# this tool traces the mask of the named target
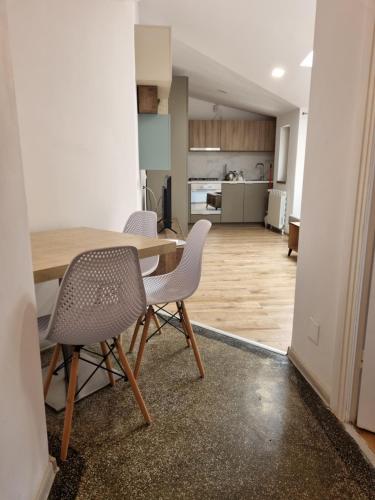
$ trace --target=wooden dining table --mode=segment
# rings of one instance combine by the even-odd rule
[[[76,255],[85,251],[116,246],[133,246],[137,249],[139,257],[143,258],[175,252],[176,248],[176,243],[172,240],[147,237],[125,233],[91,228],[87,227],[77,227],[73,228],[52,230],[35,232],[31,233],[32,264],[33,268],[34,282],[39,283],[62,278],[69,264]]]
[[[176,243],[172,240],[146,237],[132,234],[85,227],[72,228],[41,231],[31,233],[31,245],[33,274],[35,284],[56,280],[61,281],[67,268],[74,257],[83,252],[94,249],[121,246],[133,246],[138,250],[139,259],[159,255],[166,255],[176,252]],[[59,370],[53,378],[51,384],[46,401],[48,405],[58,411],[64,409],[65,405],[68,376],[68,368],[71,351],[70,346],[64,346],[63,351],[65,365],[63,370]],[[94,369],[91,363],[98,361],[85,354],[88,359],[88,363],[81,363],[78,378],[78,387],[91,376],[90,381],[84,385],[77,398],[79,400],[109,384],[107,373],[103,370],[97,370],[93,376]]]

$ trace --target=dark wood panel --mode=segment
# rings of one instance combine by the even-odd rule
[[[158,110],[158,104],[157,87],[155,86],[137,85],[138,107],[138,113],[143,114],[157,114]]]

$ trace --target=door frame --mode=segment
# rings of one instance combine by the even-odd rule
[[[363,137],[358,182],[355,219],[353,234],[347,292],[345,296],[346,309],[342,335],[338,335],[336,341],[336,356],[334,366],[334,386],[331,401],[331,407],[336,416],[342,421],[348,423],[355,423],[357,415],[361,375],[361,367],[367,322],[367,318],[375,244],[375,29],[373,33],[372,54],[370,62],[369,80],[366,101],[366,110],[363,131]]]

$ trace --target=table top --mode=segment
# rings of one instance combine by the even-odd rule
[[[62,278],[66,269],[74,257],[82,252],[99,248],[118,246],[132,246],[136,247],[140,258],[142,258],[174,252],[176,248],[175,242],[170,240],[147,237],[117,232],[84,227],[79,227],[75,228],[63,229],[35,232],[31,233],[32,262],[33,266],[34,282],[39,283],[51,280]]]
[[[297,227],[300,227],[300,222],[298,221],[291,221],[293,222],[288,223]]]

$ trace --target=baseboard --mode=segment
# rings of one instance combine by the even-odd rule
[[[33,500],[47,500],[56,474],[59,469],[58,468],[55,458],[50,456],[38,491]]]
[[[287,353],[288,358],[305,379],[328,407],[329,407],[330,403],[330,397],[328,393],[309,371],[306,369],[296,353],[290,346]]]

